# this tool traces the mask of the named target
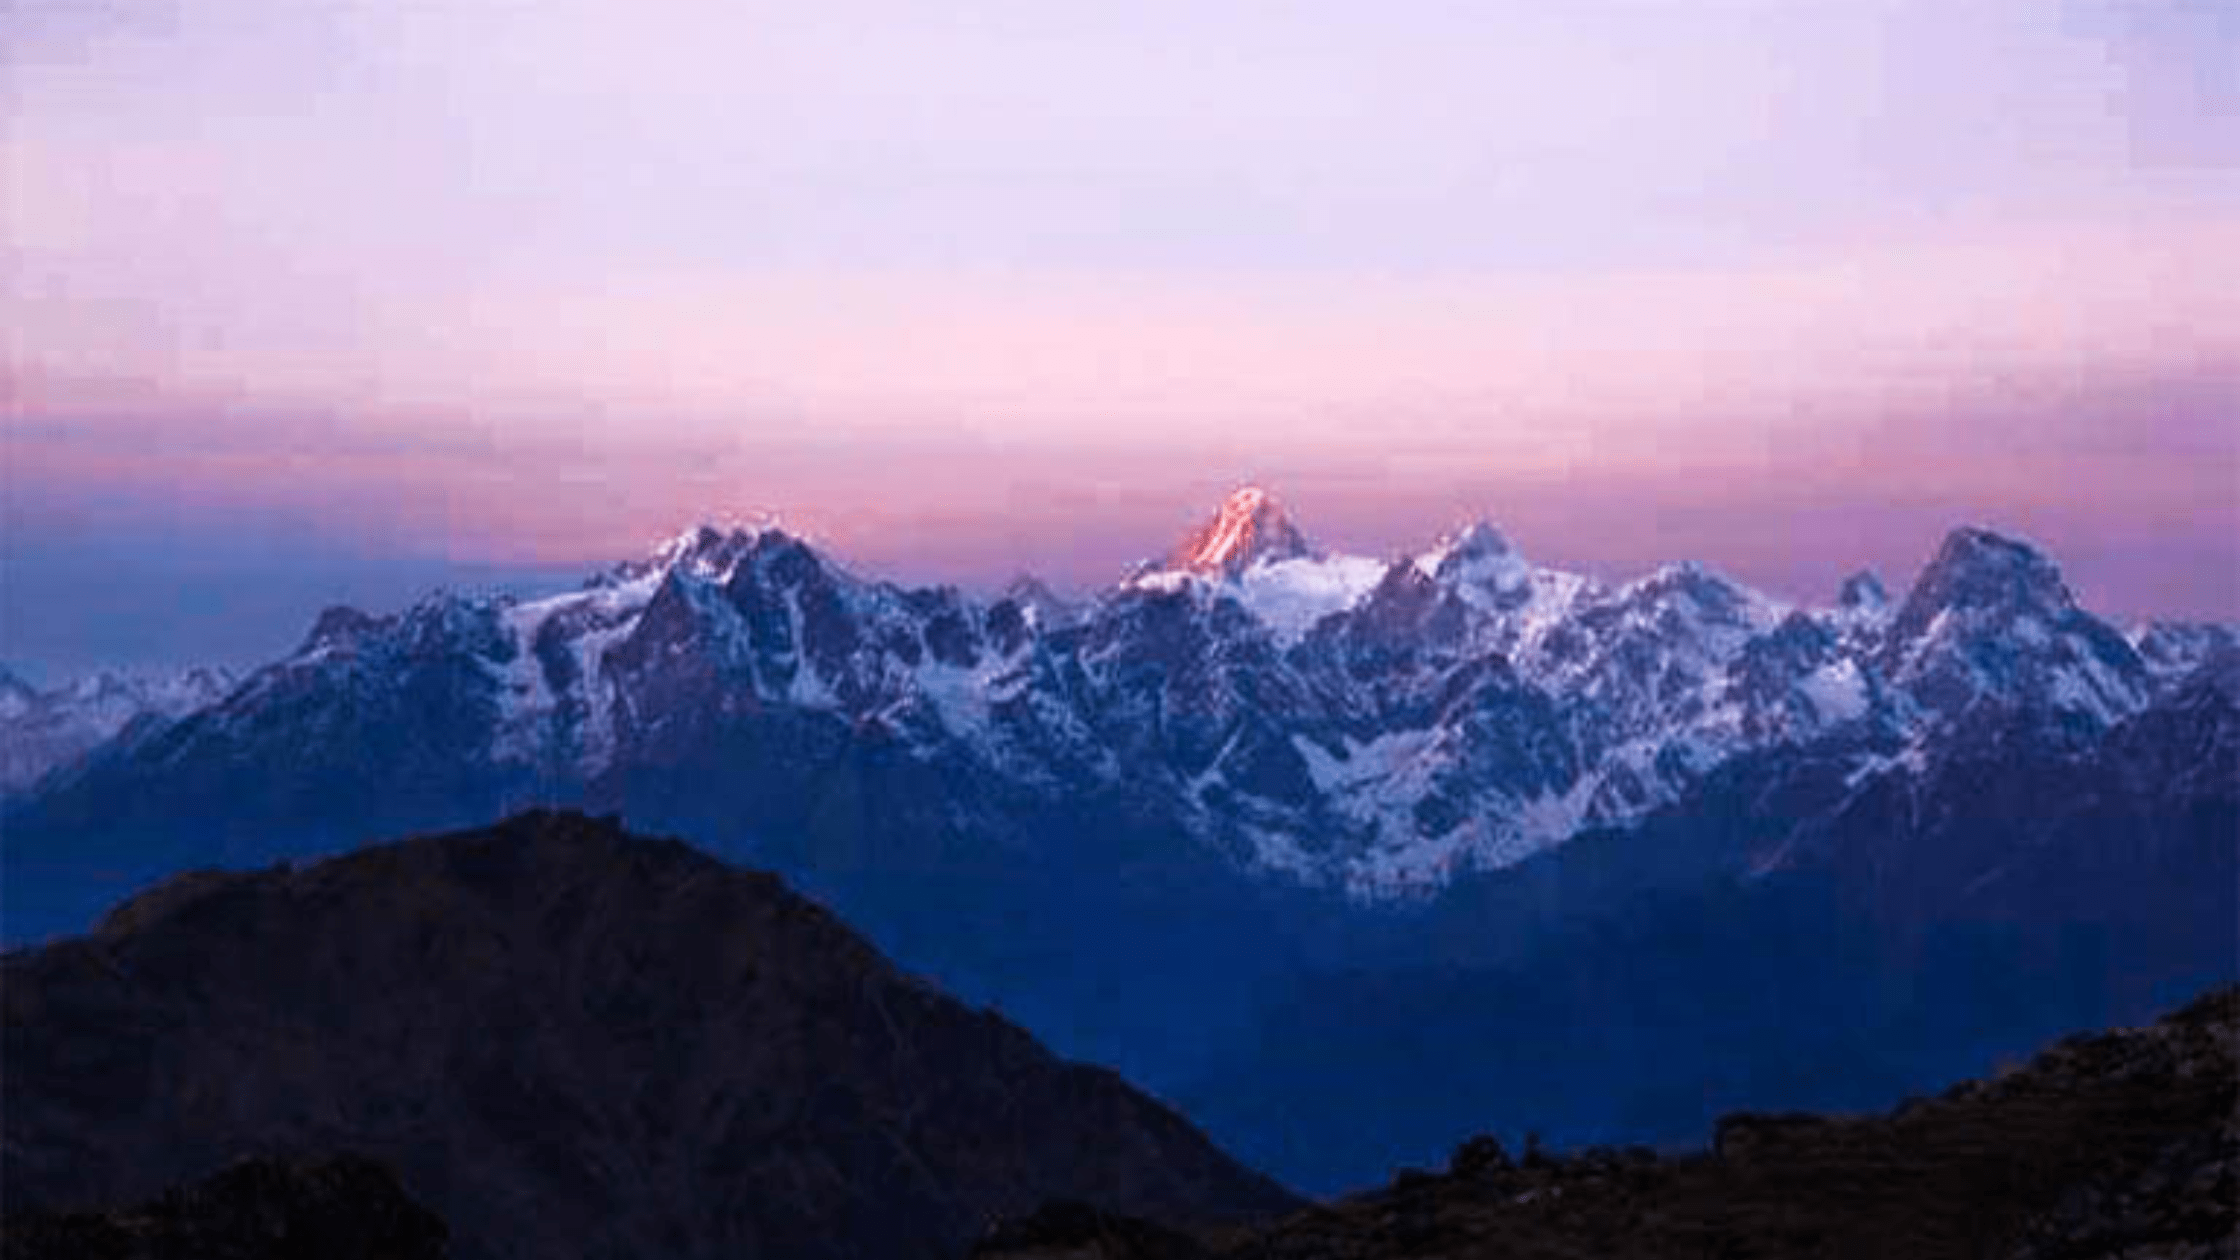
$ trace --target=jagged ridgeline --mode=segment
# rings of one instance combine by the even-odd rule
[[[8,955],[3,965],[6,1145],[0,1161],[9,1212],[138,1202],[242,1158],[354,1153],[394,1168],[405,1192],[449,1222],[453,1257],[953,1257],[997,1217],[1024,1213],[1047,1199],[1094,1197],[1167,1222],[1232,1221],[1294,1206],[1296,1199],[1216,1150],[1193,1126],[1105,1070],[1061,1063],[1016,1026],[905,976],[833,916],[768,875],[731,868],[673,841],[640,840],[582,815],[533,813],[491,829],[379,846],[303,869],[182,877],[116,909],[93,936]]]
[[[1427,897],[1468,872],[1506,867],[1593,827],[1638,823],[1741,753],[1833,743],[1860,781],[1913,773],[1968,715],[2027,714],[2033,733],[2084,746],[2235,647],[2230,627],[2162,625],[2121,633],[2079,607],[2050,559],[2025,544],[1978,529],[1957,529],[1895,607],[1870,574],[1851,579],[1827,607],[1796,607],[1687,563],[1617,586],[1530,563],[1491,525],[1476,524],[1419,553],[1380,560],[1322,552],[1266,491],[1244,489],[1171,553],[1084,605],[1065,604],[1029,580],[991,601],[860,578],[783,529],[694,530],[563,595],[531,602],[438,594],[397,615],[330,609],[294,654],[186,704],[162,709],[10,810],[40,897],[15,904],[15,938],[87,923],[107,897],[62,878],[147,877],[180,864],[482,819],[534,802],[732,817],[724,843],[806,822],[779,801],[830,798],[852,774],[908,781],[917,826],[1048,847],[1047,810],[1118,798],[1141,831],[1158,829],[1258,878],[1373,901]],[[837,835],[808,861],[834,867],[872,859]]]

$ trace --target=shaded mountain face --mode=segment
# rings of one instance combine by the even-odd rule
[[[991,1219],[1053,1197],[1095,1196],[1157,1219],[1197,1221],[1253,1215],[1293,1203],[1281,1189],[1227,1159],[1185,1122],[1104,1071],[1062,1064],[1001,1017],[968,1009],[900,973],[830,914],[764,875],[732,869],[674,842],[633,840],[614,825],[565,814],[527,814],[493,829],[376,847],[300,870],[184,876],[114,910],[95,934],[4,959],[7,1145],[0,1158],[13,1210],[134,1201],[247,1155],[347,1148],[396,1167],[408,1192],[451,1223],[454,1256],[951,1256]]]
[[[978,1260],[1379,1260],[1386,1257],[1793,1257],[2038,1258],[2118,1255],[2220,1260],[2233,1255],[2240,1213],[2240,990],[2209,994],[2152,1027],[2067,1038],[2018,1069],[1914,1100],[1886,1115],[1735,1114],[1721,1120],[1712,1152],[1664,1159],[1649,1150],[1603,1148],[1556,1157],[1529,1146],[1517,1157],[1491,1136],[1460,1143],[1443,1173],[1405,1172],[1389,1188],[1305,1212],[1263,1229],[1186,1235],[1083,1204],[1057,1205],[993,1232],[972,1254]]]

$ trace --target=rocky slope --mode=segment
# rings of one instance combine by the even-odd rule
[[[2019,1068],[1872,1117],[1739,1113],[1721,1122],[1712,1152],[1666,1159],[1644,1149],[1582,1151],[1558,1158],[1530,1148],[1514,1160],[1490,1137],[1463,1143],[1443,1173],[1405,1172],[1386,1189],[1302,1212],[1268,1228],[1182,1233],[1079,1204],[1056,1205],[998,1227],[971,1253],[979,1260],[1376,1260],[1388,1257],[1783,1257],[1938,1258],[2158,1257],[2167,1260],[2230,1260],[2240,1249],[2240,991],[2227,989],[2205,996],[2151,1028],[2068,1038]]]
[[[0,1160],[11,1209],[135,1201],[243,1156],[306,1150],[358,1151],[397,1168],[408,1192],[450,1222],[457,1257],[574,1256],[948,1256],[991,1218],[1049,1198],[1091,1196],[1172,1221],[1252,1215],[1292,1203],[1281,1189],[1225,1158],[1188,1124],[1103,1070],[1065,1065],[997,1015],[973,1011],[900,973],[828,913],[764,875],[728,868],[673,841],[642,841],[579,815],[533,813],[484,831],[378,846],[300,870],[182,876],[113,911],[93,936],[8,955],[0,968],[6,1130]]]

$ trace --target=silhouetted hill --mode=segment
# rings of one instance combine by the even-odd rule
[[[774,876],[730,868],[677,842],[632,839],[614,823],[539,811],[487,829],[375,847],[299,870],[182,876],[113,911],[93,935],[5,959],[5,1176],[11,1209],[133,1202],[247,1155],[350,1149],[395,1166],[408,1192],[451,1223],[457,1256],[951,1256],[993,1218],[1053,1198],[1095,1198],[1133,1213],[1182,1222],[1280,1210],[1296,1201],[1214,1149],[1196,1129],[1106,1071],[1062,1063],[997,1014],[972,1011],[902,974],[826,910],[788,892]]]

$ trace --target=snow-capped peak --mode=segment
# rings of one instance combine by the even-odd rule
[[[1416,568],[1426,576],[1445,583],[1491,592],[1506,591],[1530,580],[1533,568],[1496,527],[1481,519],[1440,541],[1433,549],[1416,558]]]
[[[1941,611],[1966,611],[1981,614],[2058,614],[2076,606],[2054,562],[2031,544],[1978,527],[1963,527],[1952,530],[1910,591],[1896,622],[1900,639],[1924,632]]]
[[[1028,573],[1020,573],[997,592],[997,599],[1008,601],[1020,609],[1032,624],[1042,628],[1052,628],[1076,621],[1083,611],[1078,604],[1059,595],[1040,579]]]
[[[1257,563],[1309,558],[1316,553],[1273,494],[1258,486],[1247,486],[1234,491],[1206,524],[1190,535],[1168,555],[1165,568],[1208,576],[1237,577]]]
[[[726,533],[710,522],[701,522],[656,544],[651,553],[652,562],[658,567],[668,567],[693,554],[719,545]]]
[[[1213,599],[1235,598],[1285,647],[1295,643],[1324,618],[1358,605],[1377,585],[1389,566],[1381,559],[1325,553],[1310,544],[1272,493],[1254,485],[1232,492],[1211,519],[1170,552],[1163,563],[1143,565],[1122,584],[1123,591],[1172,593],[1193,590]]]
[[[741,558],[769,536],[785,534],[775,516],[766,515],[748,520],[703,522],[672,537],[655,548],[648,568],[660,571],[679,571],[719,580],[727,576]]]
[[[1482,519],[1473,522],[1442,542],[1438,552],[1455,559],[1471,559],[1514,554],[1514,548],[1508,539],[1490,522]]]
[[[1622,601],[1640,606],[1668,606],[1678,602],[1691,606],[1696,614],[1714,623],[1741,625],[1760,633],[1772,629],[1791,610],[1786,603],[1739,583],[1698,561],[1681,561],[1663,565],[1648,576],[1628,584],[1620,593]]]
[[[2144,705],[2151,691],[2150,668],[2121,633],[2079,609],[2053,561],[2029,544],[1976,527],[1952,530],[1910,591],[1880,650],[1880,666],[1926,710],[1952,715],[1985,698],[2006,705],[2036,706],[2081,716],[2102,729]]]

